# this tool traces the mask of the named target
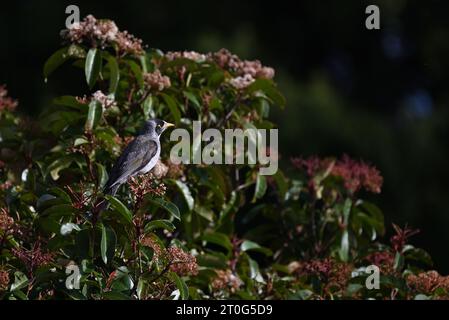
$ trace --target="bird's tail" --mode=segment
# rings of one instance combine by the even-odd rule
[[[110,186],[109,187],[107,183],[103,191],[103,193],[106,195],[110,195],[115,196],[120,186],[120,184],[117,184]],[[104,198],[97,204],[97,208],[98,212],[99,212],[103,211],[107,209],[109,205],[109,202]]]
[[[120,186],[120,184],[116,184],[111,186],[106,185],[105,189],[104,187],[104,192],[102,192],[106,195],[110,195],[115,196],[116,192],[117,194],[118,189]]]

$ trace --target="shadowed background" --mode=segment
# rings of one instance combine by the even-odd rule
[[[276,69],[276,79],[287,100],[286,110],[273,110],[272,116],[279,126],[281,156],[284,164],[293,156],[306,156],[316,154],[322,156],[346,154],[367,160],[379,168],[385,179],[382,195],[372,198],[384,212],[387,223],[409,224],[422,230],[411,242],[429,251],[438,270],[449,273],[449,256],[445,253],[449,241],[449,193],[447,164],[449,132],[449,94],[447,88],[449,73],[449,31],[448,20],[449,8],[446,1],[386,1],[318,3],[314,1],[281,1],[269,2],[228,0],[224,2],[153,0],[149,1],[103,2],[81,1],[22,1],[2,5],[0,12],[0,82],[8,85],[10,95],[20,99],[19,112],[34,116],[51,103],[53,97],[64,94],[88,95],[82,72],[73,71],[70,67],[59,69],[45,85],[42,75],[42,67],[45,61],[60,45],[59,31],[64,28],[66,5],[78,4],[83,18],[87,14],[115,20],[119,28],[129,30],[150,46],[164,50],[185,50],[212,51],[225,47],[247,59],[258,59]],[[381,14],[381,30],[370,31],[365,28],[365,7],[369,4],[378,4]]]

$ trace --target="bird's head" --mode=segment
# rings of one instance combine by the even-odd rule
[[[174,124],[166,122],[166,121],[158,119],[152,119],[146,121],[140,133],[143,134],[155,134],[159,136],[168,128],[174,126]]]

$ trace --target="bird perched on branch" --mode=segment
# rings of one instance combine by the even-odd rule
[[[105,186],[104,191],[105,194],[115,195],[119,187],[131,177],[149,172],[156,164],[159,158],[161,149],[160,142],[160,135],[169,127],[174,126],[173,124],[157,119],[153,119],[146,122],[136,138],[128,144],[114,165],[109,175],[109,178]]]

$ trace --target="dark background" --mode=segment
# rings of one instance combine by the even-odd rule
[[[449,60],[449,8],[446,1],[300,1],[183,1],[154,0],[150,1],[99,2],[87,1],[18,1],[2,4],[0,11],[0,83],[6,83],[11,95],[20,99],[20,111],[34,117],[59,94],[88,94],[81,73],[62,67],[45,85],[42,75],[43,62],[60,46],[59,31],[64,28],[66,5],[78,4],[82,17],[90,13],[99,18],[112,18],[121,29],[127,29],[152,47],[168,50],[212,51],[225,47],[248,59],[257,58],[277,69],[276,80],[289,101],[284,111],[273,111],[272,117],[279,124],[281,156],[284,163],[292,156],[317,154],[321,156],[346,154],[368,160],[380,169],[385,179],[383,193],[373,199],[383,209],[388,223],[409,224],[423,231],[411,242],[426,249],[434,258],[437,269],[449,273],[449,256],[445,250],[449,242],[449,173],[447,160],[449,133],[448,94]],[[365,25],[365,7],[370,4],[378,4],[381,14],[381,30],[366,30]]]

